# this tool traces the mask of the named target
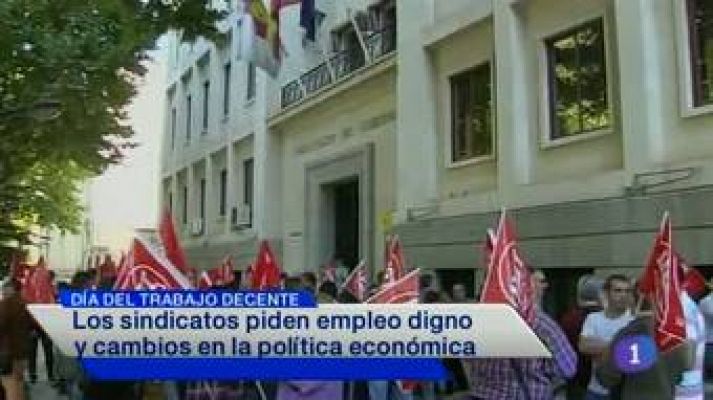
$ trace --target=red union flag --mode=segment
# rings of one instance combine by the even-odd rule
[[[22,297],[27,303],[40,304],[48,304],[55,303],[55,289],[52,282],[50,271],[46,268],[43,257],[41,258],[28,277],[22,289]]]
[[[258,290],[263,290],[273,288],[279,288],[281,281],[281,271],[276,259],[273,254],[271,249],[267,241],[263,240],[260,246],[255,263],[250,275],[250,288]]]
[[[639,283],[639,290],[650,298],[654,305],[655,321],[656,328],[655,339],[658,348],[662,351],[667,351],[683,343],[686,337],[686,330],[684,314],[680,296],[682,291],[681,279],[682,273],[682,264],[681,259],[672,247],[672,228],[669,216],[665,214],[644,271]]]
[[[418,301],[419,297],[420,273],[420,269],[415,269],[394,283],[386,284],[375,294],[370,298],[365,301],[365,303],[380,304],[389,304],[414,303]]]
[[[481,298],[482,303],[503,303],[510,304],[530,325],[534,320],[534,305],[530,273],[519,254],[514,232],[504,210],[501,216],[496,234],[492,241],[492,252],[489,258],[488,268]]]
[[[188,273],[188,265],[185,254],[181,246],[173,221],[172,215],[169,209],[166,209],[163,214],[159,226],[159,236],[164,247],[166,256],[171,262],[177,268],[186,276]]]
[[[141,289],[145,290],[186,289],[191,288],[191,284],[186,276],[180,271],[157,249],[149,242],[139,237],[135,237],[133,242],[125,275],[119,280],[117,280],[115,287],[122,290]]]
[[[345,280],[344,284],[342,286],[343,289],[354,295],[357,300],[361,302],[365,300],[368,286],[368,274],[365,262],[362,260],[354,269]]]
[[[405,275],[406,265],[401,244],[398,236],[392,236],[387,245],[387,249],[385,270],[384,284],[394,283],[400,279]]]
[[[232,262],[229,257],[226,257],[220,266],[214,268],[208,271],[203,271],[198,282],[198,287],[201,289],[206,289],[212,287],[218,287],[231,284],[235,281],[235,277]]]

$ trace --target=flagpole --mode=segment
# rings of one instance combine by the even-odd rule
[[[267,397],[265,392],[259,380],[256,380],[255,383],[258,390],[260,396],[262,400],[267,400]]]
[[[348,8],[347,11],[349,18],[354,29],[361,47],[364,54],[365,59],[367,63],[371,63],[371,57],[366,46],[365,40],[362,34],[362,32],[357,23],[351,8]]]
[[[344,288],[346,284],[354,274],[358,272],[358,271],[364,263],[364,262],[363,258],[353,269],[345,279],[341,286],[340,284],[340,289],[342,289]]]

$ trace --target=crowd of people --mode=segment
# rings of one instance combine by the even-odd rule
[[[687,343],[660,355],[649,369],[634,373],[622,371],[612,356],[613,348],[624,338],[634,335],[654,335],[653,313],[646,301],[637,299],[636,285],[625,275],[611,275],[602,280],[589,275],[580,279],[576,305],[561,316],[549,315],[540,305],[547,287],[547,275],[539,270],[532,272],[533,295],[536,306],[533,330],[552,354],[552,358],[534,359],[444,359],[444,365],[450,373],[443,382],[418,382],[412,389],[404,390],[400,382],[379,381],[359,382],[315,381],[257,382],[96,382],[85,374],[77,361],[58,352],[45,332],[29,317],[17,283],[9,279],[3,281],[0,305],[0,371],[5,400],[25,400],[27,386],[37,382],[37,348],[43,346],[47,378],[58,391],[73,400],[152,399],[182,400],[221,399],[258,399],[293,400],[308,399],[351,400],[356,399],[387,400],[436,399],[461,395],[465,398],[482,400],[611,399],[664,399],[691,400],[704,398],[704,377],[713,377],[713,296],[705,291],[684,291],[681,295],[686,321]],[[301,289],[313,292],[320,303],[356,303],[357,299],[332,281],[321,281],[315,273],[308,272],[293,276],[283,275],[282,286],[286,289]],[[442,288],[434,275],[423,275],[419,300],[423,303],[475,303],[462,282],[447,289]],[[97,287],[97,279],[89,272],[78,272],[67,285],[73,288]],[[112,280],[101,280],[98,287],[113,288]],[[222,289],[240,289],[242,283],[238,280]],[[372,293],[380,288],[378,284],[371,288]]]

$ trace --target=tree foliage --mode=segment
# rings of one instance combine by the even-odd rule
[[[2,211],[0,222],[0,242],[9,238],[27,238],[26,225],[31,223],[71,230],[78,225],[80,212],[77,196],[78,184],[89,176],[99,174],[109,165],[120,162],[126,149],[133,147],[133,130],[127,124],[126,108],[135,94],[137,84],[146,71],[147,53],[162,34],[172,29],[181,30],[186,41],[202,35],[210,39],[220,39],[214,23],[223,15],[210,7],[209,0],[4,0],[0,4],[0,133],[0,204]],[[42,112],[39,104],[58,105],[56,112]]]

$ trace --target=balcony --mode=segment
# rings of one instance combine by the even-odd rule
[[[332,54],[326,61],[306,72],[296,79],[283,86],[281,90],[281,105],[283,109],[291,106],[299,102],[324,88],[344,80],[354,72],[378,62],[385,57],[395,52],[396,48],[396,25],[390,25],[368,34],[364,39],[367,54],[369,59],[365,60],[364,53],[361,48],[350,49]]]

